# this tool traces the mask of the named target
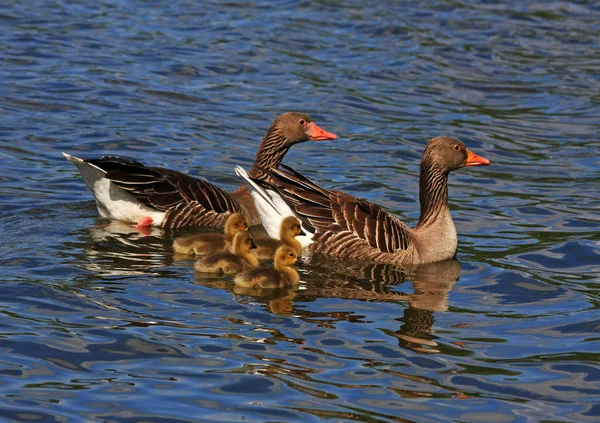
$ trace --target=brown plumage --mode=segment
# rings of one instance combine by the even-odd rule
[[[274,260],[274,268],[261,267],[253,269],[237,274],[234,278],[234,283],[238,286],[244,288],[252,288],[256,289],[265,288],[277,288],[294,285],[298,285],[300,279],[297,271],[292,267],[296,262],[298,257],[294,249],[289,246],[285,245],[278,248],[275,253]]]
[[[293,248],[297,255],[297,256],[301,256],[303,248],[299,241],[295,237],[304,234],[301,228],[300,221],[293,216],[284,217],[280,227],[280,235],[279,239],[267,237],[255,239],[255,244],[258,246],[254,253],[259,259],[273,259],[276,250],[283,245],[287,245]]]
[[[230,275],[258,266],[258,261],[255,255],[250,251],[255,248],[252,236],[248,231],[240,231],[235,236],[231,246],[230,251],[218,252],[208,255],[198,260],[194,266],[195,270],[199,272],[212,273],[222,273]]]
[[[188,255],[203,256],[212,253],[225,251],[229,248],[234,237],[239,231],[247,231],[249,227],[248,220],[240,213],[233,213],[227,218],[223,234],[219,233],[204,233],[192,235],[184,237],[179,237],[174,240],[173,247],[175,253]]]
[[[144,225],[150,224],[167,228],[177,228],[188,226],[222,228],[228,216],[232,213],[239,212],[249,219],[251,226],[260,223],[258,214],[248,190],[244,185],[235,191],[229,193],[206,181],[172,170],[146,166],[137,161],[118,157],[106,156],[99,159],[84,160],[65,154],[65,157],[77,165],[88,186],[94,193],[100,214],[104,217],[136,223],[144,221]],[[310,117],[302,113],[288,112],[277,117],[267,132],[260,145],[250,174],[256,178],[263,179],[268,177],[263,171],[279,166],[287,151],[292,145],[310,140],[326,140],[337,139],[336,135],[325,131],[316,125]],[[103,184],[102,180],[109,180],[111,184]]]
[[[438,137],[428,143],[422,157],[420,175],[420,193],[421,215],[416,227],[411,229],[380,206],[344,193],[325,190],[287,166],[269,171],[271,180],[254,180],[263,186],[277,192],[301,221],[305,231],[313,233],[313,242],[310,246],[310,250],[335,256],[402,265],[411,265],[439,261],[454,258],[457,248],[457,235],[447,202],[447,182],[449,173],[464,166],[487,165],[490,161],[471,153],[460,140],[448,137]]]

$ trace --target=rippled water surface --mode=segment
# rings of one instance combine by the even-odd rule
[[[32,1],[2,1],[0,8],[0,265],[0,420],[5,421],[183,422],[344,421],[385,422],[596,422],[600,415],[600,231],[599,110],[600,96],[600,8],[597,2],[445,1],[426,2],[308,1]],[[199,175],[230,190],[239,185],[232,166],[251,166],[258,143],[275,115],[288,110],[308,111],[320,126],[341,136],[336,142],[297,144],[284,160],[324,186],[346,191],[379,203],[413,225],[418,217],[418,163],[426,140],[442,134],[460,137],[473,151],[492,160],[490,167],[462,169],[450,176],[450,202],[459,235],[458,259],[406,271],[394,267],[346,262],[315,255],[302,258],[300,289],[259,294],[235,290],[230,279],[207,279],[194,274],[192,260],[174,261],[171,252],[172,232],[157,230],[145,235],[128,226],[99,219],[92,196],[62,150],[82,157],[117,154]]]

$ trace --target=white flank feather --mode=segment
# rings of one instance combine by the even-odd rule
[[[137,223],[145,217],[152,217],[154,226],[160,226],[164,218],[166,213],[148,207],[140,203],[133,195],[118,187],[105,178],[106,172],[96,166],[81,159],[63,152],[62,154],[70,161],[76,165],[86,184],[94,195],[99,213],[102,217],[124,221],[128,222]]]

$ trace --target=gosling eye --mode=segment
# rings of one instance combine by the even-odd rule
[[[297,122],[301,125],[305,125],[306,121],[303,119],[301,119]]]
[[[455,151],[459,151],[460,150],[460,146],[456,144],[453,146],[453,148]]]
[[[294,257],[294,254],[293,253],[289,253],[289,254],[290,257]]]

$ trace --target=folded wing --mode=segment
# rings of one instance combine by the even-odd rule
[[[282,165],[280,169],[270,169],[268,172],[271,177],[267,182],[261,180],[256,182],[277,191],[296,213],[304,225],[315,232],[315,239],[326,239],[330,242],[342,239],[345,245],[365,244],[386,253],[407,249],[411,242],[409,228],[398,219],[382,208],[366,200],[342,193],[323,189],[287,165]]]
[[[156,210],[168,212],[167,220],[162,226],[171,227],[177,227],[190,224],[201,218],[210,220],[219,219],[225,219],[229,213],[241,212],[241,208],[238,202],[225,191],[206,181],[192,177],[183,173],[166,169],[148,167],[136,161],[117,157],[106,156],[99,159],[87,161],[107,172],[105,177],[117,186],[130,193],[141,203]]]

